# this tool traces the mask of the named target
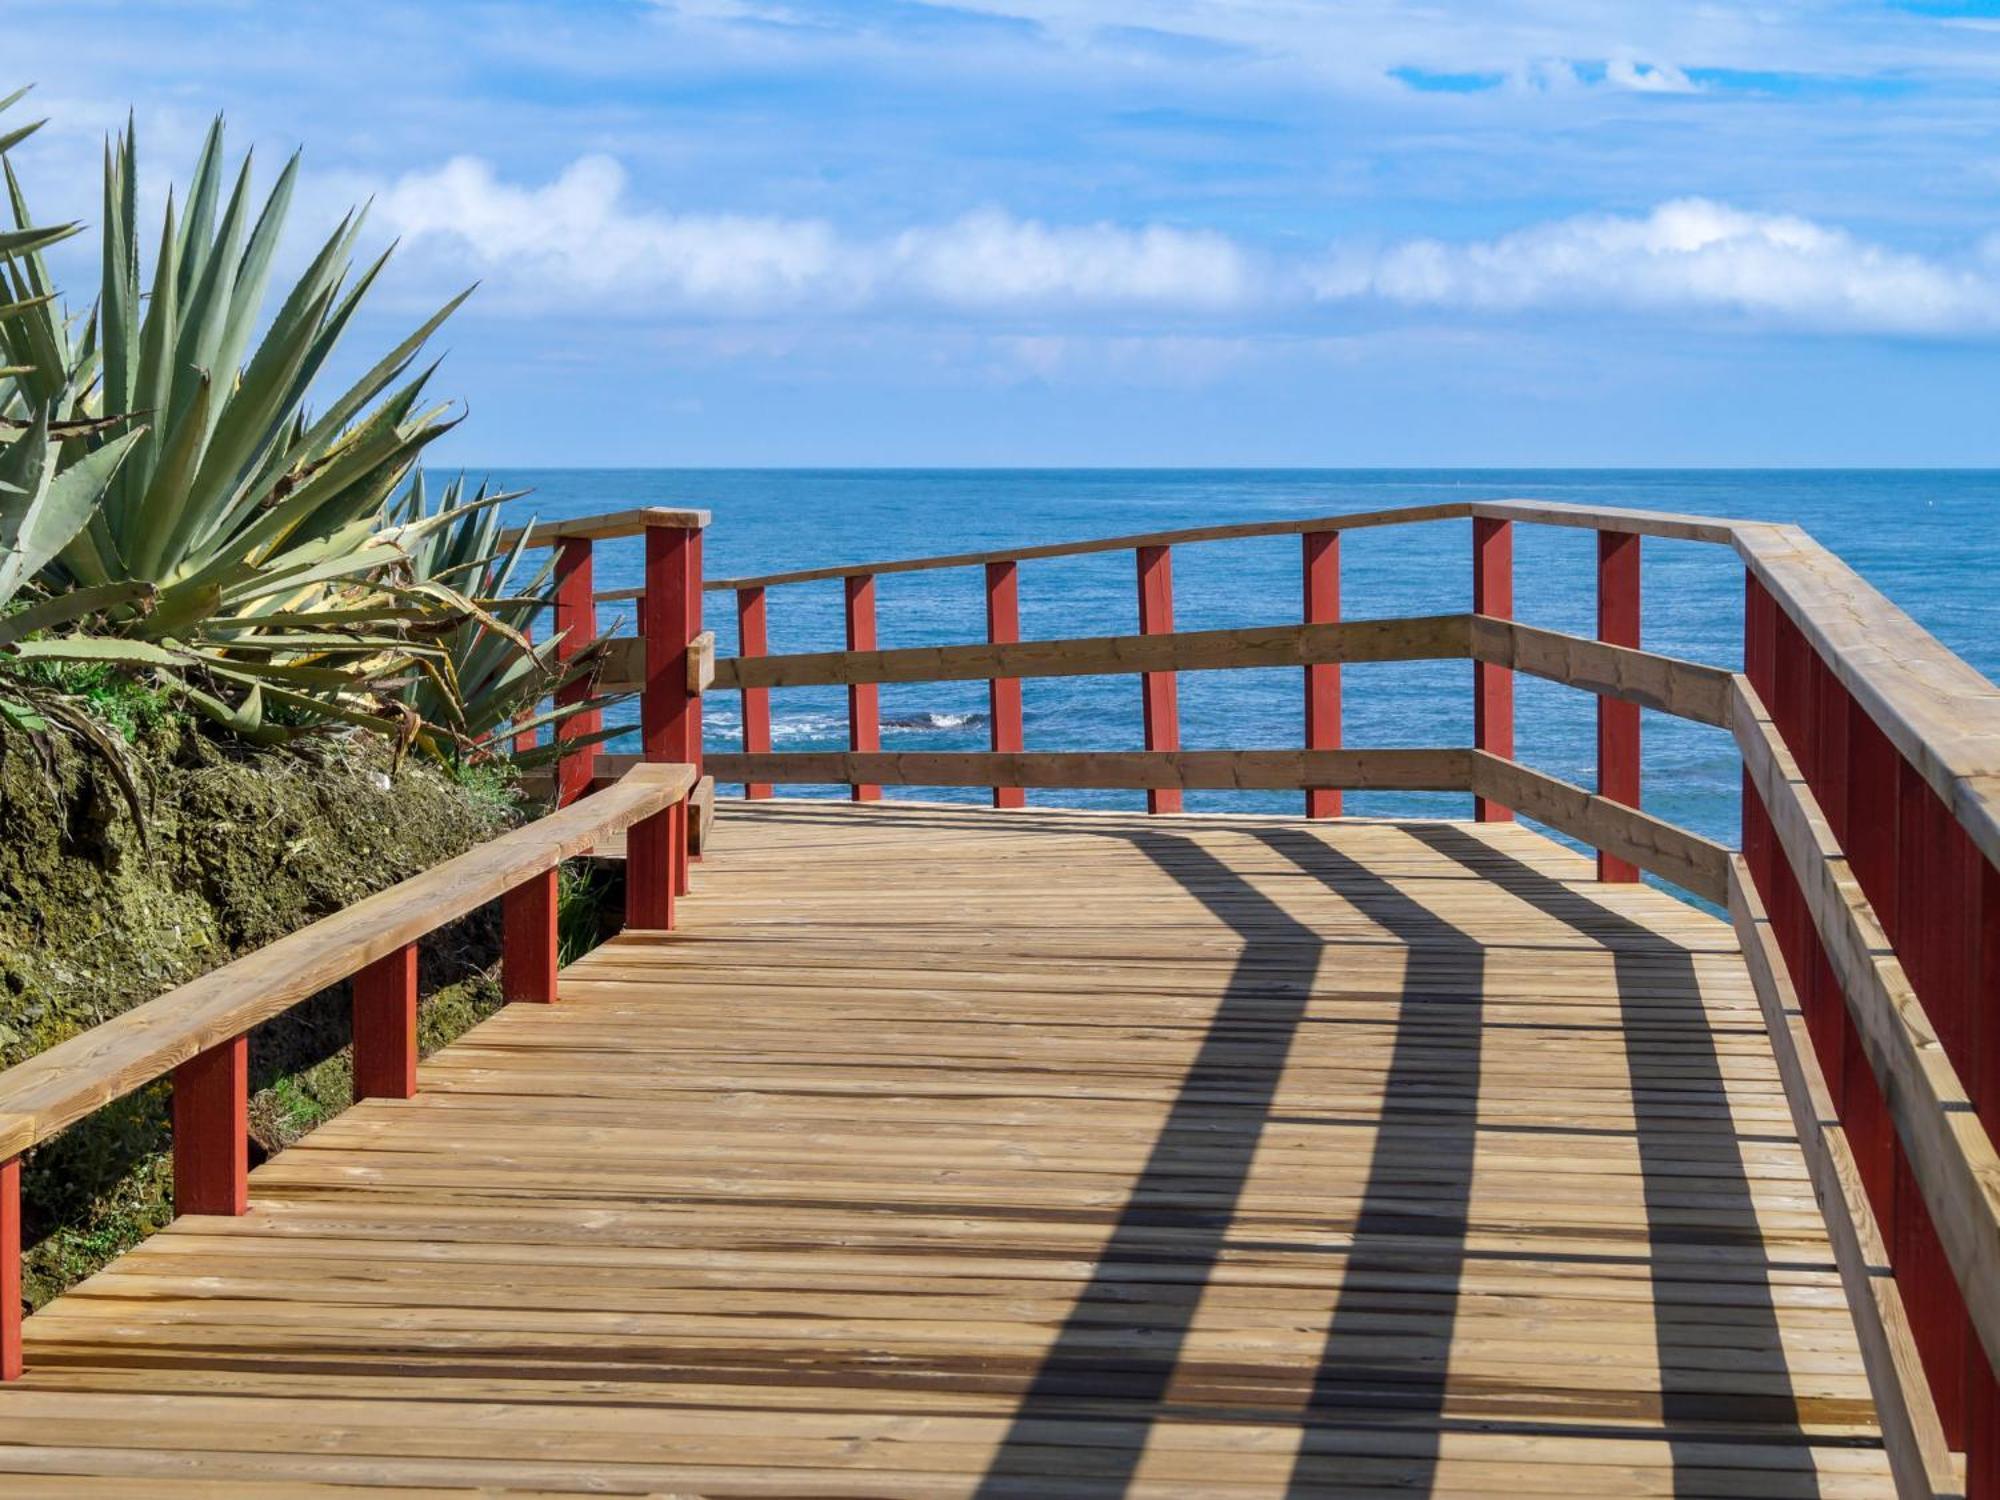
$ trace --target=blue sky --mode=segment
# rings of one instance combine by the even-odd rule
[[[41,218],[94,215],[102,135],[134,108],[153,200],[187,167],[212,112],[270,168],[301,143],[307,160],[293,237],[301,246],[352,201],[373,198],[371,233],[402,242],[377,306],[353,334],[357,363],[458,285],[482,285],[445,333],[440,387],[469,408],[442,459],[485,464],[1989,465],[2000,450],[2000,3],[1581,4],[1581,0],[888,0],[579,0],[575,3],[296,4],[0,0],[9,86],[31,80],[51,125],[16,158]],[[64,267],[87,296],[90,255],[76,250]]]

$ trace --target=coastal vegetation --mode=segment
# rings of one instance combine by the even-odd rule
[[[272,296],[300,165],[295,155],[259,196],[249,154],[231,167],[219,119],[155,225],[140,222],[140,145],[131,123],[105,146],[96,285],[81,299],[52,275],[50,252],[87,232],[81,223],[38,223],[9,153],[42,124],[18,123],[19,92],[0,100],[0,156],[9,208],[0,223],[0,827],[0,1064],[10,1064],[491,836],[519,815],[519,772],[554,752],[532,742],[569,715],[606,706],[597,696],[542,713],[555,688],[598,669],[592,653],[559,666],[553,639],[531,640],[531,622],[551,593],[550,568],[503,544],[499,506],[518,495],[488,485],[428,484],[419,460],[460,418],[429,391],[438,367],[425,348],[469,293],[453,295],[344,387],[321,389],[343,339],[391,260],[388,251],[360,261],[364,213],[348,212],[315,247],[291,286]],[[171,1216],[165,1090],[151,1089],[73,1129],[29,1157],[27,1295],[37,1303]],[[277,1151],[349,1097],[343,997],[329,993],[258,1032],[252,1052],[257,1149]],[[497,926],[475,915],[425,945],[423,1027],[428,1050],[496,1006]],[[566,885],[566,922],[595,923],[604,892],[582,879]]]

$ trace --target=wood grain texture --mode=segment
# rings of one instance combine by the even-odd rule
[[[1734,542],[1745,563],[1870,718],[1938,794],[1990,863],[2000,866],[2000,688],[1956,656],[1839,559],[1796,526],[1740,524]]]
[[[2000,1154],[1972,1106],[1963,1084],[1804,777],[1747,678],[1737,677],[1733,726],[1749,782],[1762,803],[1853,1021],[1857,1039],[1890,1110],[1915,1185],[1920,1191],[1990,1365],[2000,1371]]]
[[[611,788],[502,836],[177,988],[0,1073],[0,1155],[16,1154],[96,1109],[162,1076],[179,1064],[231,1040],[304,999],[499,896],[561,860],[584,852],[609,833],[682,798],[694,781],[692,767],[662,764],[633,771]]]
[[[1470,654],[1476,660],[1503,665],[1531,675],[1698,722],[1727,728],[1732,689],[1730,671],[1643,650],[1618,646],[1566,633],[1475,615],[1469,621]]]
[[[711,513],[703,509],[660,507],[644,507],[568,519],[540,521],[502,531],[496,543],[496,551],[509,551],[526,536],[529,548],[552,546],[563,540],[611,540],[642,535],[650,526],[697,530],[706,528],[711,522]],[[636,596],[624,593],[596,596],[600,598]]]
[[[720,780],[816,785],[866,780],[880,785],[1122,789],[1299,790],[1314,786],[1366,789],[1468,791],[1472,752],[1453,748],[1380,748],[1319,751],[1292,750],[985,753],[981,752],[778,752],[766,755],[712,754],[707,760]]]
[[[1964,1461],[1948,1447],[1879,1223],[1870,1204],[1858,1165],[1823,1072],[1777,939],[1744,859],[1731,857],[1728,906],[1766,1026],[1851,1309],[1899,1496],[1957,1500],[1965,1495]]]
[[[247,1218],[178,1223],[26,1321],[27,1378],[0,1396],[0,1495],[149,1497],[463,1493],[1195,1500],[1377,1496],[1875,1496],[1893,1493],[1864,1365],[1750,983],[1728,927],[1649,888],[1596,886],[1586,862],[1524,827],[771,802],[732,805],[680,932],[619,938],[563,972],[563,1006],[509,1008],[424,1062],[417,1099],[362,1103],[255,1171]]]
[[[1444,503],[1340,514],[1305,519],[1223,524],[1006,549],[821,567],[715,581],[706,586],[712,590],[772,586],[828,580],[862,574],[877,575],[1091,554],[1103,552],[1328,531],[1343,531],[1464,518],[1473,512],[1467,502]]]
[[[898,648],[868,652],[821,652],[720,660],[716,665],[716,685],[722,690],[874,682],[885,683],[1051,677],[1307,665],[1311,663],[1459,659],[1468,655],[1469,615],[1245,627],[1153,635],[1143,634],[1037,641]]]
[[[1524,765],[1480,750],[1471,752],[1472,789],[1482,798],[1531,816],[1598,849],[1605,850],[1721,906],[1727,900],[1727,849],[1642,810],[1607,799]]]

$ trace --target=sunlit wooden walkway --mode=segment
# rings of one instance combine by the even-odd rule
[[[454,1492],[811,1496],[1873,1495],[1891,1490],[1853,1329],[1736,940],[1726,925],[1645,887],[1595,885],[1584,860],[1519,827],[904,809],[782,802],[727,807],[677,934],[628,934],[564,972],[560,1006],[515,1005],[425,1063],[415,1100],[363,1102],[252,1175],[247,1217],[187,1217],[27,1322],[27,1376],[0,1399],[0,1494],[60,1497]]]

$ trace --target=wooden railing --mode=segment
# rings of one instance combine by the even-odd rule
[[[864,801],[887,785],[990,786],[997,807],[1022,807],[1025,788],[1144,788],[1153,811],[1175,811],[1186,788],[1297,789],[1311,818],[1338,815],[1344,788],[1470,792],[1480,820],[1527,814],[1597,849],[1600,880],[1630,882],[1646,871],[1728,908],[1743,943],[1854,1309],[1900,1487],[1908,1494],[2000,1496],[2000,1163],[1993,1141],[2000,1114],[2000,693],[1797,528],[1755,522],[1505,500],[1249,523],[728,578],[704,586],[736,594],[741,654],[714,663],[712,686],[742,694],[743,750],[708,757],[709,771],[759,799],[784,784],[843,784]],[[1640,649],[1641,545],[1648,536],[1732,547],[1748,575],[1744,673]],[[1340,538],[1354,529],[1471,521],[1471,610],[1461,615],[1342,621]],[[1730,730],[1744,754],[1743,849],[1738,853],[1642,810],[1640,708]],[[1472,668],[1474,743],[1457,749],[1344,746],[1340,668],[1348,662],[1467,660]],[[1177,547],[1284,534],[1301,537],[1301,611],[1296,621],[1229,630],[1174,631],[1172,565]],[[1178,672],[1292,665],[1304,673],[1304,720],[1299,748],[1182,751],[1179,743]],[[1023,642],[1019,638],[1020,565],[1032,561],[1122,550],[1134,555],[1137,634]],[[1138,675],[1143,751],[1037,752],[1023,745],[1021,680],[1112,673]],[[1524,523],[1596,532],[1596,639],[1525,626],[1512,620],[1514,531]],[[975,644],[879,648],[874,624],[877,578],[955,568],[983,570],[988,638]],[[1514,759],[1514,678],[1523,671],[1597,696],[1596,787],[1585,790]],[[882,753],[876,693],[882,683],[987,680],[988,751]],[[834,580],[843,587],[847,650],[767,655],[768,591]],[[851,731],[847,751],[771,752],[769,695],[775,688],[845,686]],[[635,641],[613,650],[607,681],[636,681],[648,648]]]
[[[694,766],[640,764],[595,796],[501,836],[113,1018],[0,1074],[0,1375],[14,1380],[22,1373],[20,1155],[81,1118],[171,1074],[175,1213],[237,1216],[248,1210],[248,1032],[330,985],[352,979],[354,1098],[411,1098],[417,1085],[417,955],[420,938],[496,899],[503,905],[502,991],[510,1002],[549,1002],[557,998],[557,867],[614,835],[623,834],[627,850],[626,917],[627,927],[664,930],[674,927],[677,872],[685,869],[687,795],[695,782]]]

